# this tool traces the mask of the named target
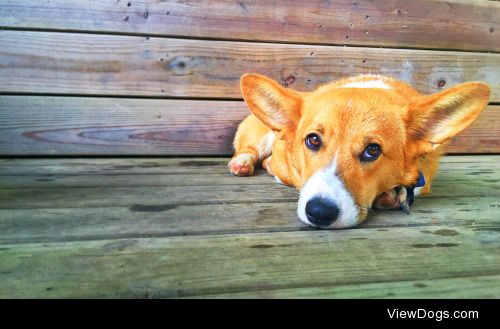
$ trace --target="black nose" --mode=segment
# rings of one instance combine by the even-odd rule
[[[307,202],[305,210],[307,218],[312,224],[317,226],[324,227],[328,226],[334,222],[338,217],[339,213],[339,209],[337,205],[334,201],[327,199],[319,197],[315,197]]]

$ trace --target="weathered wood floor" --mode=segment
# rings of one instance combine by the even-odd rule
[[[378,211],[360,228],[336,231],[313,230],[300,223],[295,214],[298,193],[294,189],[279,185],[261,171],[256,177],[240,178],[230,176],[226,167],[227,159],[218,158],[68,159],[0,159],[0,297],[50,298],[55,297],[97,298],[104,297],[324,297],[328,298],[403,297],[442,297],[447,298],[500,297],[500,156],[454,156],[444,158],[432,195],[417,200],[410,216],[398,211]]]

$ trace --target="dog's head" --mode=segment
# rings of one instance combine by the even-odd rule
[[[419,178],[418,161],[471,124],[487,104],[490,91],[486,84],[478,82],[464,83],[433,95],[422,96],[405,84],[395,81],[397,88],[385,84],[379,80],[359,88],[355,84],[340,86],[333,84],[325,85],[313,92],[305,93],[287,89],[267,77],[255,74],[247,74],[241,77],[242,94],[252,113],[273,130],[286,148],[287,160],[293,169],[300,193],[298,216],[304,222],[313,226],[325,228],[343,228],[357,225],[366,219],[368,210],[377,196],[399,185],[411,185]]]

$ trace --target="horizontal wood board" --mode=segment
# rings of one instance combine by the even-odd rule
[[[0,27],[23,29],[46,29],[50,30],[141,34],[198,38],[283,42],[418,48],[450,49],[492,51],[500,51],[500,22],[500,3],[493,1],[443,1],[427,0],[411,1],[399,0],[379,1],[357,0],[323,1],[278,0],[250,1],[211,0],[191,1],[123,0],[91,1],[79,0],[75,1],[55,0],[41,2],[34,0],[2,0],[0,8]]]
[[[340,47],[195,40],[111,35],[10,31],[0,31],[0,93],[94,95],[241,99],[239,80],[243,73],[252,72],[264,74],[289,87],[302,91],[311,90],[324,83],[354,75],[367,73],[388,75],[407,82],[423,93],[436,92],[465,81],[479,80],[488,83],[492,89],[491,102],[500,102],[500,54],[418,50]]]
[[[7,155],[215,155],[228,155],[232,153],[232,143],[238,124],[250,113],[243,101],[211,101],[113,98],[63,97],[19,96],[0,96],[0,155]],[[447,148],[449,153],[500,153],[500,106],[490,106],[484,111],[473,125],[455,138]]]

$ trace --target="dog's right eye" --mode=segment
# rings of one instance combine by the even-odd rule
[[[375,161],[381,154],[381,147],[379,144],[373,143],[368,145],[360,156],[360,160],[363,162],[368,162]]]
[[[313,151],[317,151],[321,148],[322,144],[322,140],[321,139],[317,134],[313,133],[306,136],[305,143],[308,148]]]

